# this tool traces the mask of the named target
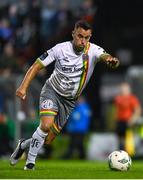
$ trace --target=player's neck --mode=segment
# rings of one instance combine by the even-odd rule
[[[71,41],[73,49],[75,53],[75,54],[79,55],[83,53],[84,52],[84,48],[83,50],[78,49],[73,42],[74,41]]]

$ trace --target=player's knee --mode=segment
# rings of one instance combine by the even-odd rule
[[[41,118],[40,127],[44,132],[48,133],[50,131],[50,127],[51,127],[54,121],[54,119],[49,117],[43,117],[45,118]]]

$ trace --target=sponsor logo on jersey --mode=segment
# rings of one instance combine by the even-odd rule
[[[69,73],[73,73],[76,72],[84,70],[83,69],[83,67],[77,68],[76,66],[70,67],[72,66],[68,67],[70,66],[63,66],[62,69],[62,71]]]
[[[48,100],[44,100],[41,104],[41,108],[44,109],[49,109],[53,108],[53,101],[49,99]]]

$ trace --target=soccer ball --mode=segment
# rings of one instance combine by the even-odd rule
[[[109,167],[111,170],[126,171],[130,169],[132,162],[130,157],[127,152],[123,151],[124,150],[120,150],[118,151],[113,151],[108,157],[108,163]]]

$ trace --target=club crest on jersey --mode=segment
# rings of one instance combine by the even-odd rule
[[[48,100],[44,100],[41,104],[41,108],[44,109],[49,109],[53,108],[53,101],[49,99]]]
[[[87,54],[83,54],[82,57],[83,60],[86,61],[89,59],[89,55]]]
[[[45,52],[39,57],[42,62],[48,55],[48,54],[49,53]]]

